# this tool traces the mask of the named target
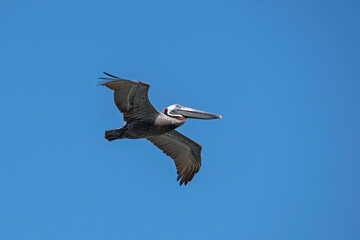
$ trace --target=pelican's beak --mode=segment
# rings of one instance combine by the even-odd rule
[[[222,117],[222,116],[214,114],[201,111],[186,107],[182,107],[182,106],[175,109],[173,110],[177,113],[180,114],[185,117],[189,118],[206,119],[221,119]]]

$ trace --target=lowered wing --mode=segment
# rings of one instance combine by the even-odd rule
[[[167,155],[171,157],[174,161],[176,166],[178,175],[177,180],[180,180],[180,186],[184,183],[186,184],[191,181],[195,174],[199,171],[201,164],[201,145],[183,135],[175,130],[173,130],[164,134],[157,136],[148,137],[147,139],[160,149]]]
[[[122,79],[104,72],[108,76],[112,78],[99,78],[104,80],[106,80],[98,85],[106,86],[114,91],[114,101],[117,107],[123,114],[124,121],[139,120],[149,118],[150,116],[159,114],[157,110],[152,106],[148,98],[148,90],[150,85],[142,82]]]

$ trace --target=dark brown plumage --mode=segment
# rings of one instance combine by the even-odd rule
[[[142,82],[122,79],[104,72],[109,78],[99,78],[105,81],[99,84],[114,90],[114,101],[117,107],[123,115],[125,125],[118,129],[105,131],[105,138],[109,141],[117,139],[132,139],[145,138],[151,142],[174,160],[177,170],[178,175],[177,180],[180,181],[180,185],[188,183],[200,169],[201,163],[201,145],[186,137],[174,129],[184,124],[187,118],[213,119],[217,118],[221,118],[221,116],[200,111],[193,109],[175,105],[165,108],[162,113],[158,112],[151,104],[148,98],[148,93],[149,85]]]

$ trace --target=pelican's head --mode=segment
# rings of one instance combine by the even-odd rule
[[[166,110],[166,114],[172,117],[183,117],[188,118],[207,119],[220,119],[223,117],[222,116],[197,110],[191,108],[185,107],[176,104],[170,106],[163,110]]]

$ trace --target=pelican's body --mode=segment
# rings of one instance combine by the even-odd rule
[[[167,116],[163,113],[158,112],[158,113],[151,116],[145,119],[139,119],[128,121],[124,126],[119,129],[107,131],[105,133],[105,138],[110,141],[112,140],[124,138],[133,139],[145,138],[149,137],[163,134],[177,128],[185,123],[185,117],[180,117],[176,118]]]
[[[117,139],[134,139],[145,138],[151,142],[174,160],[178,174],[177,180],[180,180],[180,185],[183,183],[187,184],[199,170],[201,165],[201,146],[197,143],[179,133],[175,129],[184,124],[187,118],[211,119],[222,118],[219,115],[208,113],[178,105],[172,105],[159,112],[152,106],[148,99],[147,93],[150,86],[146,83],[122,79],[106,73],[105,74],[113,78],[100,78],[108,81],[100,84],[114,90],[114,100],[117,107],[124,114],[125,125],[118,129],[110,130],[105,132],[105,138],[109,141]]]

